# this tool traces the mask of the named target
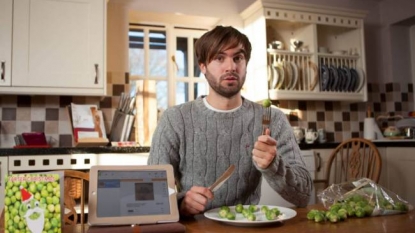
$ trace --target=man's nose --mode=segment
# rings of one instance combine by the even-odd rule
[[[227,58],[225,62],[225,67],[227,72],[231,72],[232,70],[232,72],[236,70],[236,64],[234,60],[232,59],[234,58]]]

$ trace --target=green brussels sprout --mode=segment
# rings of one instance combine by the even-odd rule
[[[407,212],[408,210],[408,208],[406,204],[402,202],[396,202],[394,208],[395,210],[404,211],[402,212]]]
[[[269,207],[264,205],[264,206],[261,207],[261,211],[262,213],[266,213],[269,209]]]
[[[307,219],[310,220],[314,220],[316,213],[320,212],[319,211],[315,209],[310,210],[307,214]]]
[[[230,210],[229,206],[221,206],[220,209],[221,211],[223,209],[227,211],[231,211]]]
[[[374,207],[372,207],[372,206],[368,204],[363,207],[363,208],[365,212],[365,216],[369,216],[373,213]]]
[[[251,213],[248,208],[244,208],[242,211],[242,215],[246,218],[247,217],[249,213]]]
[[[362,218],[363,216],[364,218],[366,213],[364,209],[360,207],[358,207],[355,209],[355,213],[356,217]]]
[[[315,213],[314,220],[316,222],[322,222],[326,220],[324,213],[325,212],[321,212],[319,211]]]
[[[348,213],[346,209],[342,208],[343,209],[339,209],[337,213],[340,220],[344,220],[348,218],[347,217]]]
[[[347,213],[349,217],[351,217],[355,216],[355,209],[354,208],[350,206],[346,206]]]
[[[270,99],[265,99],[263,102],[263,107],[270,107],[272,103]]]
[[[242,213],[242,212],[244,208],[242,204],[237,204],[235,208],[235,211],[238,213]]]
[[[270,210],[268,210],[265,212],[265,216],[267,220],[275,220],[277,216],[274,211]]]
[[[328,212],[327,212],[326,216],[329,221],[334,223],[339,221],[339,217],[337,213],[335,212],[330,211]]]
[[[218,215],[219,213],[219,217],[224,218],[226,218],[228,213],[230,212],[230,210],[224,209],[220,209]]]
[[[235,213],[234,213],[231,211],[230,211],[226,214],[226,218],[229,220],[235,220],[236,216]]]
[[[281,213],[279,209],[275,207],[276,208],[272,208],[271,211],[272,211],[276,214],[277,218],[280,214],[281,216]]]
[[[255,221],[256,219],[256,215],[254,213],[250,212],[247,216],[247,218],[246,216],[247,220],[251,221]]]
[[[258,211],[259,207],[258,209],[258,206],[254,205],[249,205],[248,209],[253,213],[257,211]]]

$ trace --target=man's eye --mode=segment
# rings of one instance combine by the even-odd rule
[[[216,60],[220,61],[220,62],[224,60],[224,57],[222,56],[218,56],[217,55]]]
[[[234,60],[235,62],[239,62],[243,60],[244,59],[243,56],[238,56],[234,58]]]

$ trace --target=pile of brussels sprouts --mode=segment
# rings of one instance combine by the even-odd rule
[[[307,219],[312,220],[316,222],[323,222],[327,221],[335,223],[341,221],[345,220],[350,217],[356,217],[360,218],[368,216],[379,215],[379,213],[374,214],[377,210],[390,211],[394,211],[398,213],[408,212],[408,207],[405,203],[398,201],[392,203],[384,198],[376,200],[377,199],[369,200],[361,195],[357,194],[349,197],[342,201],[337,202],[330,206],[327,211],[312,209],[307,214]]]
[[[241,204],[237,204],[235,207],[235,212],[233,212],[229,206],[224,206],[220,207],[218,214],[220,218],[225,218],[229,220],[235,220],[236,218],[236,214],[242,214],[247,220],[252,221],[256,221],[256,215],[255,213],[259,211],[264,214],[266,219],[269,220],[275,220],[279,216],[282,214],[280,210],[279,209],[275,207],[270,209],[269,207],[264,205],[260,209],[258,206],[254,205],[250,205],[245,207]]]

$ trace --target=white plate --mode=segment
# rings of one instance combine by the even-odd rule
[[[278,83],[279,79],[279,74],[276,66],[274,64],[272,67],[272,76],[271,89],[275,89]]]
[[[310,81],[309,90],[312,91],[315,89],[315,88],[318,82],[319,76],[317,66],[314,62],[310,61],[308,61],[307,66],[310,71],[310,77],[312,72],[312,78],[311,76],[309,83]]]
[[[358,74],[359,78],[358,76],[359,84],[355,92],[360,92],[364,85],[366,80],[365,79],[365,75],[363,70],[359,67],[357,67],[356,70]]]
[[[212,209],[204,213],[205,217],[212,220],[222,222],[230,225],[239,226],[259,226],[271,224],[284,221],[292,218],[297,215],[297,211],[284,207],[267,205],[269,209],[278,208],[282,214],[274,220],[267,220],[264,213],[263,214],[260,210],[263,205],[257,205],[259,209],[255,214],[256,216],[256,221],[251,221],[247,220],[241,213],[235,213],[235,206],[229,206],[230,210],[234,212],[236,216],[235,220],[227,220],[229,219],[219,217],[219,212],[220,208]],[[248,208],[250,205],[244,205],[244,208]]]
[[[298,69],[297,65],[293,62],[290,62],[291,65],[293,70],[293,76],[291,80],[292,82],[291,87],[290,85],[289,90],[291,90],[295,89],[296,86],[298,81]]]
[[[276,74],[277,72],[279,77],[276,87],[275,85],[275,89],[281,89],[285,79],[285,73],[283,65],[284,64],[280,62],[279,61],[275,67],[277,71]]]

